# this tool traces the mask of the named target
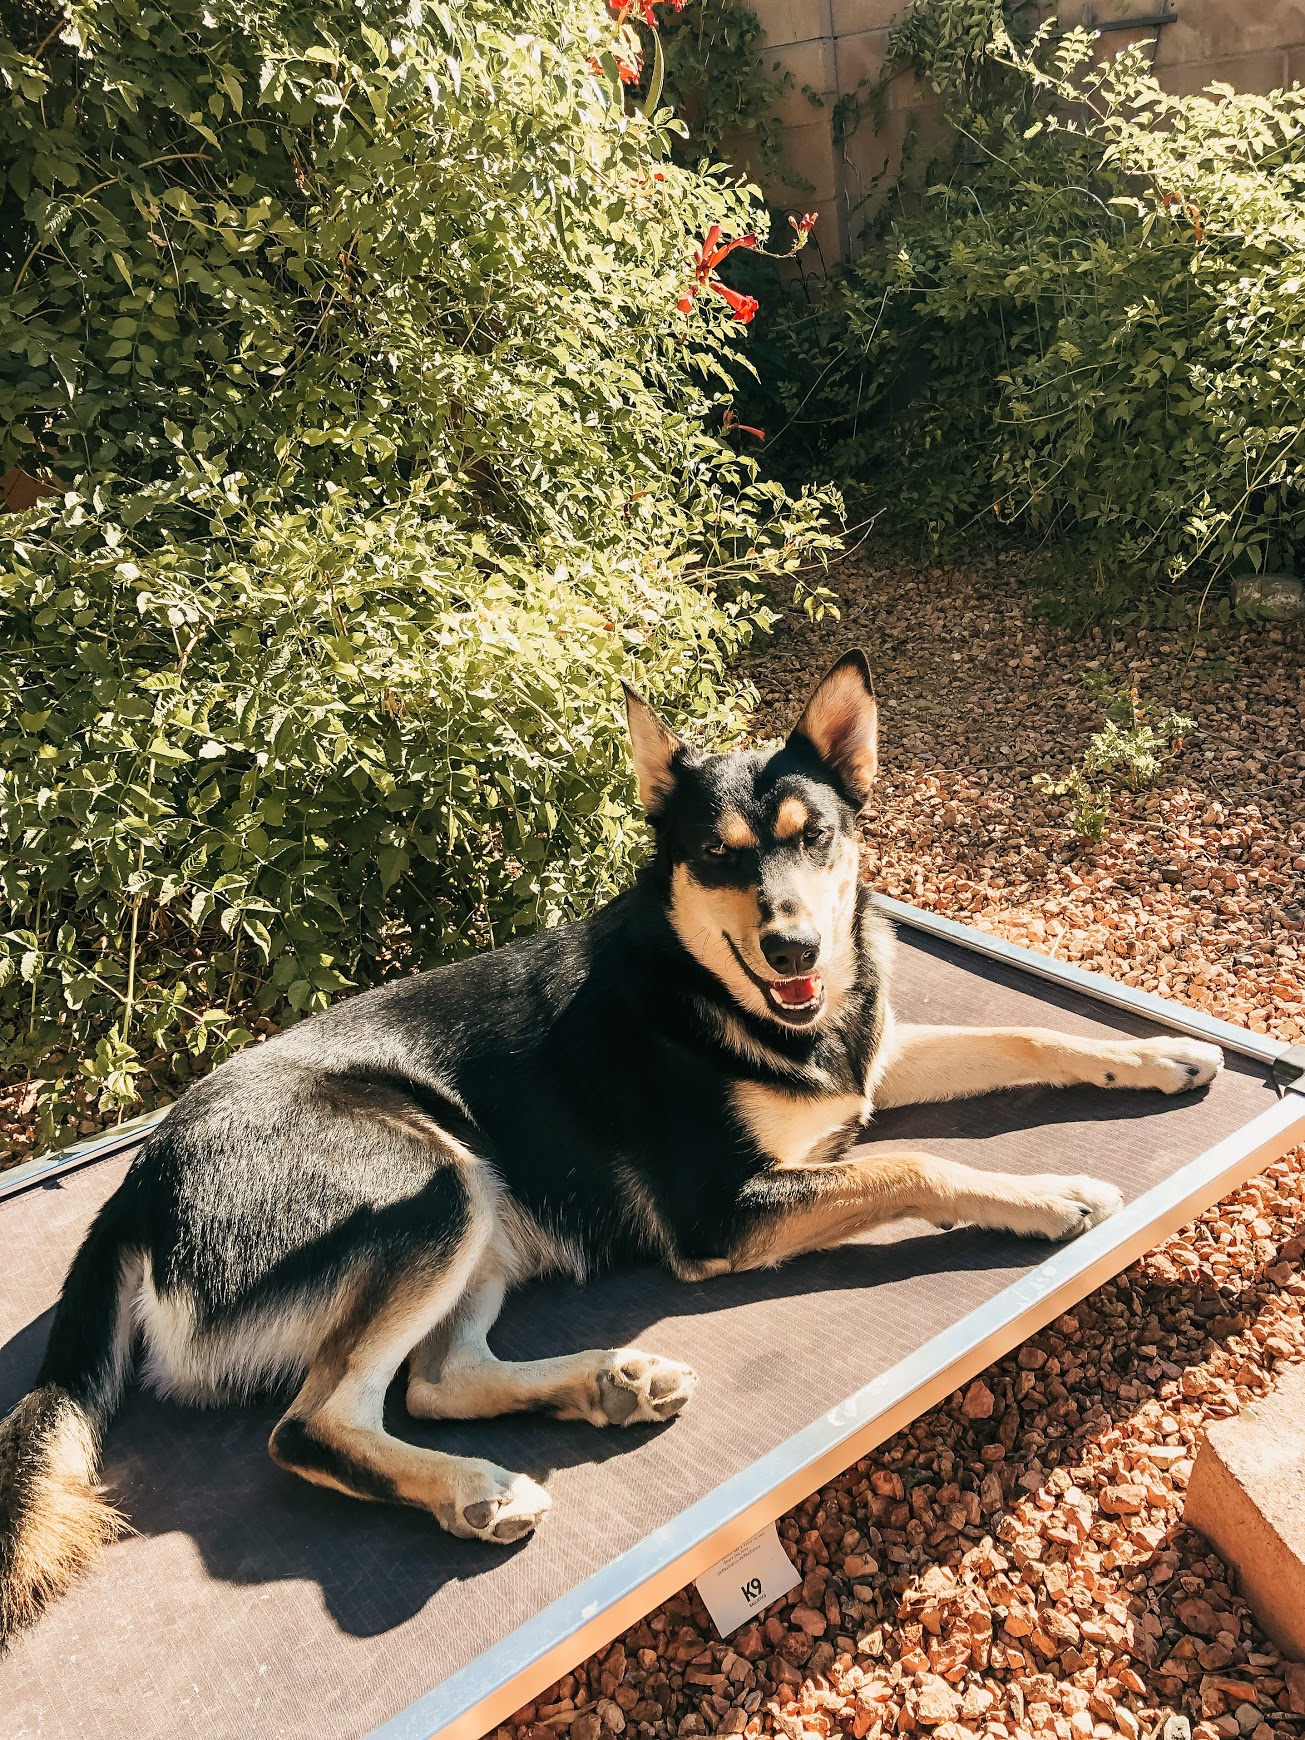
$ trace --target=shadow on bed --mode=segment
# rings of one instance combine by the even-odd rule
[[[813,1406],[832,1406],[884,1368],[875,1354],[876,1324],[913,1310],[911,1284],[924,1280],[935,1295],[950,1275],[978,1302],[1049,1249],[975,1228],[939,1233],[916,1222],[874,1234],[866,1242],[798,1259],[783,1267],[689,1286],[653,1268],[602,1277],[583,1289],[561,1281],[535,1284],[510,1300],[491,1338],[502,1358],[521,1358],[639,1342],[703,1366],[702,1343],[722,1348],[721,1370],[703,1370],[704,1385],[685,1417],[667,1426],[605,1430],[535,1415],[471,1422],[416,1423],[405,1414],[399,1382],[389,1401],[392,1430],[411,1441],[452,1452],[487,1457],[547,1483],[558,1471],[616,1463],[657,1439],[662,1447],[657,1478],[684,1491],[686,1504],[700,1496],[702,1459],[722,1423],[701,1429],[694,1418],[723,1394],[769,1408],[777,1369],[791,1363],[795,1391],[813,1391]],[[175,1405],[133,1385],[107,1435],[104,1480],[141,1536],[183,1533],[193,1538],[209,1578],[240,1585],[312,1581],[337,1627],[352,1636],[373,1637],[410,1619],[443,1587],[466,1582],[468,1600],[485,1573],[532,1547],[497,1549],[447,1536],[423,1513],[363,1503],[305,1484],[272,1465],[265,1441],[282,1408],[276,1403],[209,1411]],[[984,1140],[1066,1124],[1128,1124],[1169,1109],[1163,1096],[1029,1089],[968,1101],[885,1113],[867,1133],[869,1145]],[[0,1349],[0,1413],[33,1381],[52,1315],[47,1312]],[[851,1291],[867,1295],[850,1343],[845,1306],[837,1358],[821,1357],[820,1299]],[[1018,1169],[1063,1165],[1054,1133],[1026,1150]],[[733,1437],[747,1433],[747,1407],[727,1411]],[[995,1270],[986,1284],[966,1289],[961,1276]],[[814,1397],[813,1375],[829,1376],[829,1398]]]
[[[183,1532],[193,1538],[209,1577],[239,1585],[313,1580],[337,1626],[349,1634],[369,1637],[404,1622],[448,1583],[470,1581],[530,1546],[498,1549],[449,1537],[424,1513],[364,1503],[306,1485],[270,1463],[265,1441],[282,1408],[274,1401],[241,1408],[205,1410],[174,1404],[133,1384],[107,1434],[103,1479],[139,1535]],[[868,1249],[853,1246],[796,1260],[780,1270],[728,1277],[693,1288],[654,1268],[605,1277],[583,1289],[562,1283],[537,1283],[511,1300],[492,1337],[503,1357],[535,1357],[585,1346],[637,1343],[651,1324],[658,1324],[657,1344],[674,1350],[676,1317],[734,1311],[816,1292],[876,1289],[916,1276],[1018,1265],[1027,1248],[1014,1240],[963,1229],[951,1234],[922,1233]],[[655,1438],[683,1432],[685,1421],[624,1431],[530,1415],[480,1421],[427,1423],[410,1420],[402,1405],[401,1380],[390,1396],[389,1421],[396,1434],[433,1448],[496,1459],[545,1483],[561,1468],[611,1463]],[[46,1312],[0,1350],[0,1413],[27,1386],[40,1360],[52,1313]],[[766,1387],[782,1350],[760,1345],[730,1369],[731,1390],[741,1399]]]

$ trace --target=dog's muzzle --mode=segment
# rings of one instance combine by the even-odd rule
[[[826,997],[823,976],[817,971],[787,978],[771,979],[764,977],[753,970],[728,932],[723,932],[725,939],[740,968],[763,995],[774,1013],[788,1025],[803,1026],[815,1020],[824,1009]]]

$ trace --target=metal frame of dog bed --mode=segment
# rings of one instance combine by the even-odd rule
[[[1248,1121],[1133,1200],[1116,1216],[1066,1247],[1053,1249],[1039,1264],[820,1416],[575,1585],[466,1665],[371,1731],[374,1740],[474,1740],[748,1538],[1139,1257],[1161,1239],[1305,1138],[1305,1083],[1296,1054],[1282,1043],[1042,955],[945,918],[886,899],[880,903],[898,926],[1161,1026],[1210,1040],[1274,1073],[1279,1096]],[[155,1114],[0,1175],[0,1200],[135,1146],[161,1114]]]

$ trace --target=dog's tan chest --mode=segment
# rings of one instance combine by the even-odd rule
[[[779,1166],[794,1166],[826,1157],[825,1149],[835,1137],[863,1122],[869,1111],[869,1100],[854,1094],[839,1094],[817,1098],[801,1097],[761,1084],[746,1082],[737,1084],[732,1092],[735,1113],[762,1151]]]

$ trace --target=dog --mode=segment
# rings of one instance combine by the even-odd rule
[[[1035,1083],[1181,1091],[1210,1083],[1223,1062],[1218,1048],[1184,1038],[1085,1040],[1041,1029],[980,1030],[895,1024],[888,999],[891,932],[861,874],[857,824],[877,770],[877,711],[865,655],[852,651],[829,670],[781,748],[709,753],[686,746],[632,689],[626,706],[638,786],[656,848],[632,886],[591,918],[352,997],[233,1058],[187,1091],[150,1136],[90,1230],[69,1272],[35,1388],[0,1425],[0,1631],[28,1621],[113,1534],[122,1521],[96,1491],[101,1435],[138,1355],[157,1389],[195,1404],[229,1403],[281,1385],[294,1391],[268,1445],[280,1467],[342,1494],[415,1506],[455,1535],[508,1544],[532,1532],[551,1503],[540,1484],[488,1461],[417,1447],[390,1434],[382,1417],[387,1389],[406,1365],[406,1407],[418,1419],[470,1419],[535,1408],[602,1427],[668,1421],[687,1404],[697,1379],[688,1366],[626,1346],[519,1363],[496,1359],[487,1340],[508,1289],[553,1272],[583,1278],[616,1265],[660,1262],[686,1283],[785,1261],[907,1215],[1061,1240],[1096,1225],[1121,1205],[1117,1190],[1088,1176],[1003,1176],[909,1151],[847,1156],[873,1109]]]

